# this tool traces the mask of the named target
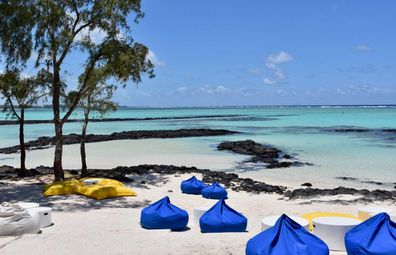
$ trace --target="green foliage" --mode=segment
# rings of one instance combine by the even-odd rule
[[[34,26],[34,8],[30,8],[33,1],[7,0],[2,0],[0,4],[0,53],[4,55],[6,59],[7,67],[12,65],[23,64],[30,57],[33,44],[32,37],[32,30]],[[26,3],[26,5],[21,2]]]
[[[54,167],[55,179],[59,180],[64,178],[62,167],[62,126],[68,119],[81,100],[89,100],[93,105],[98,106],[98,99],[101,103],[99,109],[112,109],[108,96],[113,94],[114,86],[106,85],[110,80],[125,86],[128,82],[137,83],[141,82],[143,73],[154,78],[153,65],[147,57],[148,53],[148,47],[133,40],[131,27],[126,19],[134,14],[136,24],[143,16],[140,4],[142,0],[2,0],[0,4],[0,54],[5,56],[6,67],[24,65],[35,50],[35,57],[36,69],[44,64],[51,80],[50,90],[54,115],[55,135],[55,148]],[[79,85],[77,90],[66,94],[67,90],[61,81],[62,73],[66,71],[64,60],[72,52],[77,50],[82,51],[81,56],[87,56],[84,68],[79,75]],[[60,101],[63,95],[67,99],[68,107],[64,116],[60,116]],[[93,40],[89,34],[97,30],[105,37],[100,41]]]
[[[79,50],[88,54],[85,68],[83,72],[88,77],[94,68],[106,68],[106,77],[113,78],[124,86],[130,81],[137,83],[141,81],[141,74],[145,73],[154,78],[153,65],[147,58],[148,51],[147,47],[134,41],[131,35],[131,28],[127,21],[128,14],[134,13],[136,23],[144,16],[140,9],[140,0],[41,0],[31,1],[3,0],[0,5],[0,52],[5,55],[7,64],[24,63],[31,55],[32,49],[37,52],[36,65],[45,64],[48,70],[52,71],[54,79],[54,92],[57,93],[60,85],[55,80],[67,55],[73,50]],[[71,110],[78,105],[79,100],[86,91],[86,82],[82,82],[75,98],[75,104],[70,104]],[[94,30],[99,31],[105,36],[102,42],[96,42],[88,35]]]
[[[0,74],[0,91],[5,101],[4,108],[3,110],[9,112],[11,116],[20,119],[20,117],[16,110],[16,108],[23,110],[31,107],[35,104],[40,100],[44,100],[48,93],[48,89],[51,79],[51,74],[44,70],[41,70],[37,75],[29,77],[23,77],[18,69],[11,69],[13,70],[8,70],[4,73]]]

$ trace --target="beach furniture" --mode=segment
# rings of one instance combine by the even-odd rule
[[[81,194],[87,197],[93,198],[99,200],[109,198],[121,197],[130,196],[136,196],[137,194],[136,192],[131,189],[127,187],[113,186],[108,186],[92,185],[92,186],[85,188],[83,188],[80,194]]]
[[[321,217],[312,219],[313,225],[313,234],[323,240],[328,246],[330,250],[341,251],[345,251],[345,247],[344,240],[345,234],[354,227],[361,223],[361,221],[356,219],[343,217]]]
[[[299,224],[284,214],[279,217],[274,226],[269,228],[250,239],[247,243],[245,251],[246,255],[300,255],[329,255],[329,250],[326,244],[320,239],[312,234]]]
[[[201,216],[199,222],[200,228],[202,233],[230,232],[245,232],[247,225],[247,218],[227,205],[224,199],[220,199],[218,202]]]
[[[52,225],[52,209],[49,207],[34,207],[36,208],[31,208],[27,209],[27,212],[33,217],[38,217],[39,221],[39,225],[41,229],[42,228],[48,227]]]
[[[348,255],[391,255],[396,254],[396,223],[390,220],[390,216],[386,213],[380,213],[370,218],[352,229],[346,233],[345,238],[345,244]]]
[[[365,220],[366,220],[380,213],[382,213],[384,212],[390,215],[394,216],[396,215],[395,210],[388,209],[379,207],[363,207],[358,209],[358,215],[360,219]]]
[[[40,232],[40,225],[38,215],[32,215],[25,209],[21,207],[16,204],[2,203],[0,206],[0,236],[15,236],[19,235],[32,233],[34,234]]]
[[[199,180],[194,176],[193,176],[187,180],[182,181],[181,186],[182,193],[189,194],[196,194],[200,195],[202,191],[202,189],[206,187],[206,184],[203,182]]]
[[[193,223],[197,226],[199,226],[199,221],[202,215],[212,207],[195,207],[194,210],[193,219]]]
[[[39,207],[39,204],[38,203],[30,202],[17,202],[19,203],[15,203],[19,206],[24,209],[27,209]]]
[[[43,189],[43,194],[44,196],[65,195],[75,194],[79,193],[79,192],[81,188],[81,183],[77,180],[72,179],[74,180],[66,180],[53,183],[45,185]]]
[[[313,230],[313,226],[312,221],[314,218],[325,217],[339,217],[350,218],[358,220],[361,220],[358,217],[353,215],[344,213],[328,212],[314,212],[312,213],[304,214],[302,217],[310,222],[309,230],[311,231]]]
[[[188,223],[189,217],[188,212],[172,204],[168,196],[167,196],[147,207],[142,210],[140,220],[142,227],[148,229],[162,229],[181,230],[186,229]]]
[[[214,182],[213,184],[206,187],[202,189],[202,195],[204,198],[211,199],[226,199],[228,194],[224,187],[219,184],[220,183]]]
[[[262,219],[261,220],[261,230],[263,231],[271,227],[273,227],[281,216],[282,215],[277,215],[273,216],[268,216]],[[291,219],[296,222],[307,230],[309,230],[309,221],[303,218],[296,216],[287,216]]]
[[[82,195],[99,200],[107,198],[126,196],[137,196],[136,192],[131,189],[127,187],[121,182],[115,180],[103,178],[85,178],[78,180],[69,180],[57,182],[50,184],[44,186],[43,191],[43,196],[63,195],[78,194]]]

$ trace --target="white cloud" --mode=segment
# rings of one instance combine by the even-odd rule
[[[279,66],[279,64],[282,64],[293,61],[294,58],[288,53],[282,51],[276,54],[271,54],[267,59],[265,66],[270,70],[273,77],[274,78],[269,78],[267,77],[263,78],[263,83],[269,85],[274,85],[280,82],[285,79],[286,79],[286,76]]]
[[[178,87],[172,91],[171,91],[165,95],[171,96],[173,95],[194,96],[211,96],[215,95],[226,96],[246,96],[252,94],[252,91],[244,87],[232,87],[221,85],[210,85],[206,84],[198,87],[190,87],[184,86]]]
[[[273,85],[277,83],[277,81],[269,79],[270,78],[264,78],[263,80],[263,84],[264,83],[268,85]]]
[[[76,36],[76,40],[80,41],[87,37],[89,37],[93,43],[98,44],[102,43],[105,38],[107,35],[108,34],[104,31],[98,28],[92,29],[94,30],[89,30],[89,28],[85,28]]]
[[[371,48],[366,45],[362,44],[358,45],[357,45],[355,49],[356,50],[362,52],[367,52],[372,50]]]
[[[164,66],[167,64],[163,61],[159,60],[153,51],[149,50],[147,57],[155,66]]]
[[[261,75],[262,74],[262,70],[259,68],[250,68],[252,69],[248,69],[247,72],[252,75],[257,76]]]
[[[285,79],[286,77],[282,70],[276,65],[274,63],[268,62],[270,63],[266,63],[266,67],[271,70],[276,79],[281,80]]]
[[[336,89],[336,93],[342,95],[371,95],[376,94],[385,95],[396,94],[396,88],[378,86],[366,84],[361,84],[357,85],[350,85],[344,88],[338,88]]]
[[[277,54],[272,54],[267,58],[267,62],[276,64],[280,64],[289,62],[293,60],[294,58],[289,54],[283,51],[282,51]]]

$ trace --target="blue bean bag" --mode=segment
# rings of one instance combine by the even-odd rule
[[[213,184],[206,187],[202,189],[202,195],[204,198],[211,199],[223,199],[227,198],[227,192],[224,187],[222,187],[219,183],[215,182]]]
[[[202,190],[202,189],[206,187],[205,183],[199,180],[194,176],[190,178],[190,179],[182,181],[181,186],[182,193],[191,194],[201,194]]]
[[[189,216],[187,212],[171,204],[168,195],[162,199],[147,207],[142,210],[140,219],[142,227],[148,229],[162,229],[181,230],[185,229],[188,223]]]
[[[200,227],[202,233],[227,232],[245,232],[247,225],[247,218],[227,205],[224,199],[221,199],[211,208],[205,213],[201,216],[200,221]]]
[[[345,238],[345,244],[348,255],[396,255],[396,223],[391,221],[389,215],[385,213],[380,213],[358,225],[346,233]]]
[[[326,244],[317,237],[308,232],[306,229],[285,215],[283,214],[277,221],[274,226],[260,233],[249,240],[246,247],[245,254],[248,255],[329,255],[329,250]]]

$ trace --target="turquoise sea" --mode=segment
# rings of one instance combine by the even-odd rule
[[[295,167],[284,169],[265,169],[260,165],[251,165],[241,164],[240,158],[235,158],[236,164],[223,170],[237,172],[243,175],[259,179],[288,184],[308,181],[326,186],[343,185],[372,188],[394,189],[396,180],[396,106],[271,106],[265,107],[194,108],[122,108],[105,116],[109,118],[140,118],[206,116],[201,118],[151,120],[89,123],[89,133],[106,134],[119,131],[138,130],[193,128],[220,128],[243,132],[241,134],[223,137],[210,137],[174,139],[184,143],[183,150],[188,150],[199,153],[199,148],[210,148],[206,151],[216,153],[215,146],[220,142],[226,140],[235,140],[250,139],[275,146],[296,157],[301,161],[313,164],[309,166]],[[26,140],[36,139],[40,136],[53,136],[53,125],[47,124],[36,124],[26,126]],[[0,147],[18,144],[18,126],[11,126],[0,126]],[[27,114],[27,119],[51,119],[51,109],[32,109]],[[80,123],[67,123],[64,129],[64,133],[79,133],[81,128]],[[3,154],[0,158],[0,164],[10,162]],[[81,113],[77,111],[72,118],[80,118]],[[6,117],[3,112],[0,117],[3,121]],[[337,177],[349,177],[343,180]],[[380,182],[375,185],[371,182]]]

